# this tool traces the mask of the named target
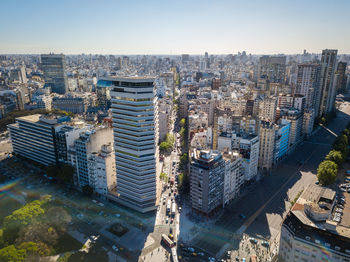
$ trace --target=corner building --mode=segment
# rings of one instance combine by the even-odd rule
[[[158,174],[157,170],[158,148],[158,116],[157,99],[154,84],[154,78],[146,77],[124,77],[122,78],[113,78],[109,79],[112,83],[111,95],[114,137],[114,144],[116,160],[117,185],[115,201],[143,213],[156,209],[158,191]]]

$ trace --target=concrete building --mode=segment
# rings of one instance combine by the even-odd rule
[[[116,158],[117,180],[117,191],[115,200],[122,204],[127,206],[140,212],[147,212],[156,209],[159,194],[160,194],[158,186],[160,170],[157,169],[158,153],[158,104],[153,82],[155,78],[145,77],[122,77],[120,78],[110,78],[114,85],[111,91],[112,103],[112,112],[114,132],[114,143]]]
[[[263,120],[270,121],[274,122],[276,118],[277,100],[275,97],[270,97],[265,99],[259,103],[259,118]]]
[[[313,108],[314,110],[318,110],[321,96],[320,82],[321,64],[298,64],[297,82],[295,92],[295,94],[300,94],[305,96],[305,108]]]
[[[101,149],[99,151],[93,152],[88,156],[89,183],[89,185],[94,189],[94,193],[100,197],[107,198],[109,192],[115,190],[117,180],[116,180],[115,157],[112,143],[101,145]]]
[[[346,90],[347,78],[346,72],[347,64],[346,62],[339,62],[337,66],[336,74],[337,74],[336,90],[339,94],[339,92],[343,92]]]
[[[209,214],[222,205],[224,185],[225,163],[221,154],[217,151],[201,150],[203,151],[194,150],[191,157],[190,176],[190,192],[192,208],[200,212],[208,215]]]
[[[75,160],[72,164],[72,160],[69,157],[69,149],[74,146],[75,140],[77,140],[83,132],[85,132],[90,129],[91,129],[91,126],[79,123],[79,124],[74,123],[74,124],[69,125],[65,124],[59,125],[55,127],[55,140],[57,161],[60,163],[70,164],[74,166],[75,166]]]
[[[231,201],[239,196],[241,187],[244,182],[244,173],[242,165],[243,160],[239,153],[231,151],[227,151],[223,153],[223,158],[225,162],[224,188],[223,191],[223,207],[229,204]]]
[[[341,223],[336,221],[340,221],[339,217],[344,216],[349,204],[347,202],[343,214],[337,213],[335,206],[337,201],[336,196],[336,192],[330,189],[310,184],[302,194],[287,215],[283,222],[280,237],[280,242],[278,254],[278,261],[286,262],[303,261],[317,262],[322,261],[350,261],[350,226],[349,221],[344,219]]]
[[[10,134],[14,153],[39,163],[45,165],[56,164],[57,161],[55,143],[55,126],[64,122],[70,121],[70,117],[65,117],[54,115],[44,115],[36,114],[33,115],[16,118],[16,123],[8,125],[8,127]]]
[[[302,137],[303,116],[303,115],[299,110],[295,109],[291,109],[287,110],[287,109],[280,113],[283,119],[286,119],[290,121],[290,129],[289,144],[289,148],[296,145],[297,143],[301,141]]]
[[[84,132],[81,132],[78,139],[74,140],[74,146],[70,147],[68,154],[69,154],[68,158],[70,162],[76,169],[76,177],[75,182],[77,186],[82,187],[86,185],[93,187],[94,184],[91,180],[90,174],[91,176],[90,168],[93,168],[89,164],[90,159],[92,154],[100,151],[103,145],[108,145],[113,143],[113,129],[111,128],[100,127],[95,129],[90,129]]]
[[[259,58],[258,77],[259,79],[265,77],[272,83],[277,83],[284,84],[285,80],[286,68],[286,56],[263,56]]]
[[[266,171],[270,170],[272,168],[274,160],[274,153],[276,137],[276,127],[274,123],[269,121],[266,121],[262,120],[260,124],[259,137],[260,137],[259,150],[259,155],[258,166],[261,170]]]
[[[259,136],[257,135],[246,134],[232,134],[232,150],[238,150],[242,158],[242,164],[244,175],[245,182],[246,181],[257,179],[258,171],[259,148]]]
[[[83,97],[73,97],[67,96],[69,97],[54,97],[52,100],[52,107],[55,109],[62,110],[68,112],[70,112],[76,114],[82,114],[86,112],[88,105],[88,104],[87,100]]]
[[[168,114],[164,111],[159,110],[158,116],[159,124],[159,140],[160,142],[165,141],[166,137],[167,132],[168,134],[169,127],[168,118]]]
[[[44,109],[48,111],[51,111],[52,109],[52,97],[49,95],[40,95],[35,98],[37,104],[37,108],[40,109]]]
[[[337,50],[332,50],[326,49],[322,51],[321,64],[321,96],[320,105],[317,116],[319,117],[331,112],[334,110],[335,99],[336,95],[336,83],[334,83],[334,75],[336,70],[336,66]]]
[[[68,86],[66,72],[66,62],[64,54],[41,54],[41,70],[43,71],[45,83],[46,86],[50,86],[53,92],[60,94],[64,94],[67,92]]]
[[[309,137],[312,133],[314,127],[315,113],[314,109],[310,108],[312,109],[305,109],[303,116],[302,134],[303,137]]]

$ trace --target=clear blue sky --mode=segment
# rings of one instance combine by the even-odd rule
[[[40,53],[55,52],[69,54],[91,53],[106,54],[201,54],[207,51],[211,54],[227,54],[245,50],[249,53],[260,54],[285,53],[285,54],[300,53],[304,50],[320,53],[323,48],[336,48],[341,53],[350,53],[350,0],[195,0],[161,0],[157,1],[149,0],[90,0],[2,0],[0,4],[0,53]]]

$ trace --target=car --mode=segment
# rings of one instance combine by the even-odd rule
[[[198,252],[198,255],[203,257],[205,254],[202,252]]]
[[[174,218],[171,218],[170,223],[173,223],[174,222]]]
[[[263,241],[261,242],[262,246],[269,247],[270,243],[269,245],[269,242],[265,241]]]
[[[166,223],[170,222],[169,221],[169,218],[167,216],[166,218]]]
[[[197,257],[198,254],[194,252],[193,251],[192,256]]]
[[[173,229],[174,228],[170,227],[169,232],[171,235],[173,233]]]
[[[180,206],[178,209],[179,213],[181,213],[182,209]]]
[[[112,249],[117,252],[119,251],[118,246],[117,248],[114,244],[112,247]]]
[[[247,217],[243,214],[241,214],[238,216],[242,219],[245,219]]]
[[[174,237],[173,234],[168,234],[168,236],[172,241]]]
[[[347,190],[343,188],[341,188],[339,189],[343,192],[347,192]]]
[[[319,185],[319,181],[316,181],[315,184],[318,185]]]
[[[256,239],[251,237],[250,239],[249,237],[249,241],[253,243],[253,244],[257,244],[258,242]]]
[[[190,252],[194,252],[195,251],[194,248],[190,247],[189,247],[186,249]]]
[[[244,258],[242,258],[242,262],[246,262],[246,259]]]
[[[96,236],[92,236],[89,238],[93,241],[95,241],[99,238]],[[90,223],[91,223],[91,222],[90,221]]]
[[[209,257],[208,260],[210,262],[215,262],[215,258],[213,257]]]

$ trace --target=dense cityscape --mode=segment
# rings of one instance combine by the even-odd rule
[[[336,46],[325,47],[313,53],[305,49],[296,54],[255,54],[242,50],[227,54],[193,53],[155,55],[147,54],[65,54],[61,52],[19,53],[3,52],[0,56],[0,262],[136,261],[140,262],[183,261],[234,261],[249,262],[350,261],[350,55]]]

